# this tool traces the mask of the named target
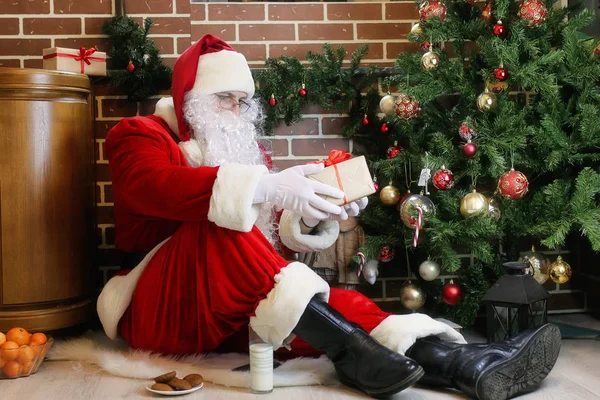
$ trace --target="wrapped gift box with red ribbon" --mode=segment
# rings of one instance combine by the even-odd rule
[[[106,53],[97,51],[93,48],[86,49],[84,46],[79,49],[62,48],[59,47],[49,48],[43,50],[43,69],[81,73],[93,76],[106,76]]]
[[[309,175],[308,178],[316,180],[340,189],[345,192],[345,199],[340,199],[322,196],[327,200],[336,205],[340,206],[355,201],[359,199],[376,193],[373,180],[364,156],[352,158],[351,154],[340,150],[332,150],[329,155],[329,159],[312,162],[315,163],[322,163],[327,167],[317,174]]]

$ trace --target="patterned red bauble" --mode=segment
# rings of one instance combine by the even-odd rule
[[[520,19],[526,22],[529,27],[535,27],[540,26],[544,22],[546,17],[548,13],[546,8],[543,2],[539,0],[523,0],[519,6],[518,15]]]
[[[472,140],[468,140],[467,144],[463,147],[463,151],[464,155],[468,157],[472,157],[476,154],[477,150],[477,148],[475,144],[470,141]]]
[[[366,114],[365,114],[364,118],[362,120],[362,124],[363,126],[367,126],[369,123],[369,121]]]
[[[394,144],[394,146],[388,148],[386,154],[388,159],[391,159],[397,157],[400,153],[402,149],[400,146],[399,148],[396,141]]]
[[[462,122],[459,128],[458,129],[458,133],[461,139],[465,141],[468,141],[475,138],[477,135],[476,131],[471,127],[469,126],[467,122]]]
[[[451,281],[443,287],[442,292],[442,298],[445,303],[451,305],[455,305],[461,301],[462,297],[462,291],[461,287],[453,282],[453,280],[449,280]]]
[[[419,10],[420,15],[420,19],[424,21],[431,17],[439,17],[443,21],[446,16],[447,8],[441,1],[433,0],[428,0],[421,3]]]
[[[497,80],[502,81],[506,80],[508,76],[507,70],[501,65],[500,67],[495,70],[494,74]]]
[[[600,56],[600,45],[599,45],[595,48],[594,53],[598,56]]]
[[[389,125],[388,127],[387,123],[383,123],[380,128],[380,131],[385,134],[388,133],[389,129]]]
[[[135,70],[135,66],[132,61],[129,61],[129,63],[127,67],[127,69],[131,74]]]
[[[506,27],[501,23],[503,22],[499,20],[493,28],[493,33],[498,37],[503,37],[505,36],[507,32]]]
[[[432,182],[435,188],[439,190],[444,190],[451,189],[454,185],[454,177],[452,172],[444,166],[435,172],[432,178]]]
[[[522,173],[513,169],[503,174],[499,179],[497,188],[500,193],[504,198],[516,200],[521,198],[527,194],[528,190],[528,181],[526,176]]]
[[[482,12],[482,19],[487,22],[490,22],[492,15],[492,6],[491,1],[489,4],[488,2]]]
[[[394,255],[389,245],[384,245],[382,248],[378,257],[379,262],[389,262],[393,260]]]
[[[380,189],[380,187],[376,181],[375,179],[373,182],[373,184],[374,188],[377,193],[379,193]]]
[[[395,106],[395,111],[397,116],[403,119],[407,120],[411,120],[417,117],[420,111],[420,104],[415,100],[409,96],[404,94],[399,94],[396,99]]]
[[[421,45],[421,51],[424,52],[428,52],[430,49],[431,45],[429,41],[424,41]]]
[[[305,84],[302,84],[302,86],[300,90],[299,88],[298,95],[301,97],[305,97],[307,94],[308,93],[306,89],[305,88]]]
[[[272,94],[270,99],[269,100],[269,104],[271,107],[275,107],[277,105],[277,101],[274,95],[275,94]]]

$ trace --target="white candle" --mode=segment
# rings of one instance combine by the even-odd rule
[[[268,393],[273,391],[273,348],[271,345],[262,343],[257,343],[249,345],[251,382],[251,388],[254,393]]]

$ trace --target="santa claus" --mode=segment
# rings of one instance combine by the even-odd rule
[[[247,351],[248,324],[281,354],[301,356],[328,354],[342,382],[372,397],[387,397],[418,382],[454,387],[480,399],[505,399],[531,389],[545,377],[556,361],[561,338],[555,326],[547,325],[493,346],[467,344],[462,336],[447,325],[423,314],[393,315],[382,311],[370,300],[356,292],[328,288],[327,283],[303,263],[287,261],[281,254],[284,248],[297,252],[321,251],[331,246],[339,235],[338,221],[355,215],[368,204],[365,198],[340,208],[322,199],[321,195],[343,198],[344,193],[306,177],[323,169],[322,164],[302,165],[275,172],[260,142],[261,106],[253,99],[255,84],[245,58],[222,40],[207,34],[180,56],[173,70],[172,97],[160,100],[153,116],[125,118],[108,133],[104,147],[112,177],[115,208],[116,246],[124,252],[145,254],[137,266],[110,279],[98,297],[97,312],[108,337],[122,336],[133,348],[178,355],[225,351]]]

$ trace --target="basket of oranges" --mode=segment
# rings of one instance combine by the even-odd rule
[[[53,339],[47,337],[43,332],[29,333],[25,328],[16,327],[11,329],[5,334],[0,331],[0,379],[25,377],[36,372],[51,347],[53,343]]]

